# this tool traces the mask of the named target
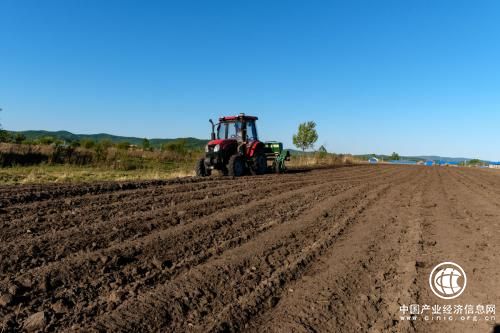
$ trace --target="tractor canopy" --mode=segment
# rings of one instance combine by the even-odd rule
[[[228,116],[219,118],[219,121],[222,122],[239,120],[242,121],[254,121],[258,120],[258,117],[252,116],[248,116],[244,114],[241,114],[237,116]]]
[[[215,145],[219,144],[224,145],[232,143],[231,141],[240,142],[248,142],[257,141],[258,139],[257,131],[255,122],[258,118],[256,117],[242,115],[223,117],[219,118],[219,122],[216,126],[215,140],[210,140],[209,145]]]

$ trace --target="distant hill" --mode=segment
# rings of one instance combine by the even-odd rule
[[[400,160],[415,161],[415,162],[422,161],[431,160],[435,161],[454,162],[461,163],[459,162],[469,161],[473,158],[455,157],[450,157],[434,156],[430,155],[428,156],[400,156]],[[367,160],[371,157],[376,157],[377,159],[387,161],[391,160],[391,155],[375,154],[362,154],[360,155],[354,155],[354,157],[363,160]],[[297,155],[303,155],[314,154],[314,151],[305,151],[305,152],[298,150],[293,149],[289,149],[292,154]],[[487,161],[480,160],[484,162],[489,162]]]
[[[473,160],[473,158],[455,157],[447,157],[431,155],[426,156],[400,156],[400,160],[417,161],[424,161],[428,160],[450,162],[461,163],[461,162]],[[380,160],[384,160],[387,161],[392,159],[390,155],[365,154],[363,155],[356,155],[355,157],[362,159],[368,159],[373,156],[374,156]],[[490,162],[482,160],[480,161],[486,162]]]
[[[76,134],[66,131],[54,131],[32,130],[26,131],[9,131],[14,134],[18,133],[23,134],[29,140],[36,140],[45,137],[51,137],[68,142],[84,140],[85,139],[96,141],[109,140],[114,143],[127,142],[133,145],[141,145],[144,138],[118,136],[104,133],[96,134]],[[188,148],[202,148],[207,144],[208,140],[204,140],[190,137],[185,138],[167,138],[163,139],[157,138],[150,139],[150,142],[153,147],[159,147],[163,144],[174,141],[185,140]]]
[[[447,162],[462,162],[471,160],[472,158],[456,157],[452,157],[432,156],[417,156],[413,158],[417,158],[421,160],[439,160]]]

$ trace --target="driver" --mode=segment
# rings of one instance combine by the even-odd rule
[[[238,138],[242,138],[243,136],[243,132],[242,127],[241,127],[239,122],[236,122],[235,125],[236,133]]]

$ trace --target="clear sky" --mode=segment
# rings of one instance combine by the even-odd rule
[[[425,0],[265,1],[212,1],[43,0],[0,0],[0,109],[0,121],[7,130],[35,129],[56,130],[63,129],[78,133],[105,133],[144,137],[209,137],[209,117],[242,112],[260,116],[259,131],[262,139],[283,141],[290,148],[292,135],[301,121],[316,120],[320,137],[317,146],[324,144],[330,152],[389,153],[395,151],[403,155],[435,154],[500,160],[500,0]]]

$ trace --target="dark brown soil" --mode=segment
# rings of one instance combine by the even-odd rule
[[[219,178],[77,185],[40,185],[0,187],[0,332],[12,332],[25,329],[46,331],[203,332],[247,331],[254,332],[395,332],[492,331],[494,322],[408,322],[399,320],[399,309],[402,304],[442,304],[430,291],[427,283],[429,271],[440,262],[453,261],[461,264],[469,278],[467,289],[461,297],[449,304],[500,304],[500,172],[440,167],[384,166],[359,166],[353,167],[234,179]]]

